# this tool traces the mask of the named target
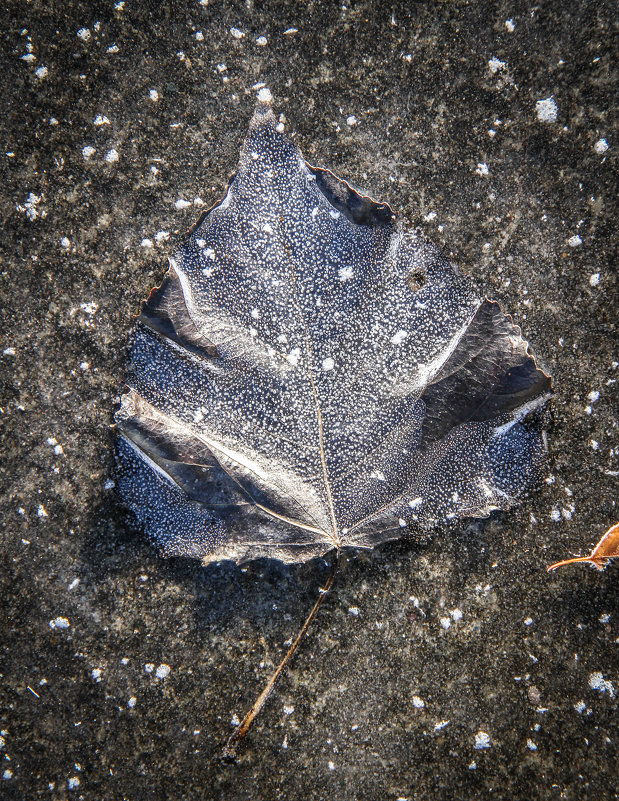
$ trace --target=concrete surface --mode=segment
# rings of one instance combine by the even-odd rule
[[[349,3],[85,2],[5,4],[0,23],[2,87],[0,233],[2,571],[0,649],[0,796],[7,799],[529,799],[608,799],[616,797],[617,565],[602,573],[577,565],[548,576],[544,566],[573,552],[585,553],[617,518],[615,194],[612,102],[617,55],[612,42],[612,2]],[[252,731],[237,766],[220,765],[216,756],[308,612],[328,569],[323,561],[290,567],[264,561],[245,568],[160,559],[125,517],[110,486],[113,434],[110,427],[125,369],[127,336],[140,301],[162,277],[169,254],[203,209],[221,197],[253,107],[257,84],[266,83],[308,160],[327,167],[392,207],[444,248],[517,320],[556,384],[547,481],[516,510],[422,543],[402,542],[351,555],[300,651]]]

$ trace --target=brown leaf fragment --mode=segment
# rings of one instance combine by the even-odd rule
[[[547,568],[548,572],[565,565],[580,562],[589,562],[599,570],[604,570],[610,559],[619,557],[619,522],[610,527],[594,548],[590,555],[571,558],[555,563]]]

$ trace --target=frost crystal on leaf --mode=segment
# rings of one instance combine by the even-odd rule
[[[478,296],[469,280],[436,247],[397,223],[389,207],[363,196],[327,170],[307,165],[296,146],[282,133],[266,97],[258,102],[233,180],[223,201],[204,216],[171,262],[165,279],[144,304],[132,340],[128,388],[118,414],[118,489],[123,499],[165,554],[244,561],[262,556],[300,562],[340,546],[368,547],[402,536],[411,525],[424,527],[507,508],[537,477],[544,449],[535,414],[550,395],[550,379],[537,368],[518,327],[495,304]]]

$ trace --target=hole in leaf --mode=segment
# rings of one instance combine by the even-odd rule
[[[413,292],[417,292],[425,286],[427,280],[425,272],[422,268],[418,267],[410,271],[406,278],[406,283],[409,289]]]

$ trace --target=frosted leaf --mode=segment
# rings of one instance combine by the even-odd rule
[[[327,170],[307,165],[296,146],[279,130],[269,102],[259,101],[233,178],[223,201],[204,216],[172,260],[164,281],[145,302],[132,338],[128,387],[118,414],[118,487],[122,498],[165,554],[243,561],[262,556],[300,562],[339,546],[369,547],[402,536],[410,526],[429,528],[440,522],[488,515],[492,509],[506,509],[537,477],[544,450],[536,413],[550,395],[550,379],[537,368],[518,327],[493,303],[477,295],[470,281],[431,244],[398,223],[388,206],[361,195]]]

